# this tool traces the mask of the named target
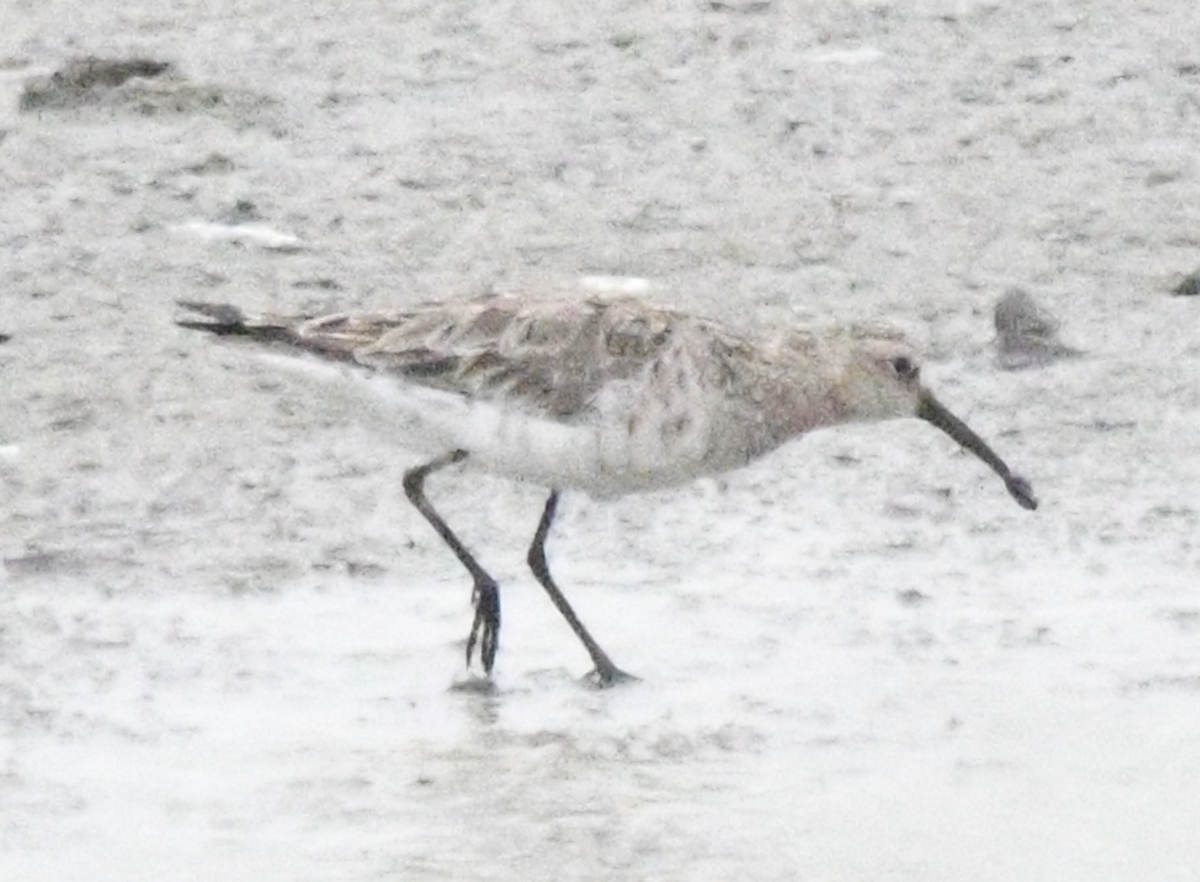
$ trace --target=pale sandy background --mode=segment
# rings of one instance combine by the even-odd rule
[[[76,3],[0,1],[0,333],[0,490],[0,880],[1197,880],[1200,870],[1200,303],[1167,292],[1200,261],[1200,22],[1190,3],[764,2]],[[172,326],[175,297],[298,309],[399,304],[498,287],[558,285],[590,273],[650,277],[663,299],[749,325],[884,316],[911,328],[931,354],[926,373],[943,398],[1035,483],[1043,508],[1024,513],[982,467],[925,425],[909,422],[817,434],[728,479],[604,505],[569,497],[550,549],[561,581],[604,645],[642,684],[602,694],[578,686],[587,660],[522,565],[542,491],[469,475],[440,477],[430,488],[505,584],[506,625],[494,696],[453,692],[470,615],[465,577],[399,490],[415,454],[238,354]],[[116,100],[99,107],[19,113],[22,82],[84,54],[167,58],[186,80],[176,107]],[[1018,374],[997,371],[989,348],[991,304],[1016,283],[1065,319],[1063,337],[1088,357]],[[210,238],[199,224],[249,220],[300,240],[284,251]]]

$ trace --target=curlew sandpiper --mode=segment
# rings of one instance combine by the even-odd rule
[[[592,677],[601,686],[628,679],[590,635],[549,573],[544,548],[562,489],[579,489],[599,498],[662,488],[738,468],[811,430],[850,422],[919,417],[942,430],[999,474],[1011,496],[1026,510],[1038,507],[1031,488],[969,427],[947,410],[921,382],[917,355],[901,333],[882,325],[852,324],[825,330],[791,328],[759,336],[746,335],[718,322],[628,297],[565,297],[540,299],[498,295],[426,305],[391,312],[296,315],[251,314],[233,305],[180,302],[192,315],[178,325],[264,345],[330,380],[348,381],[404,426],[405,443],[436,452],[436,457],[404,475],[405,494],[451,549],[473,578],[474,618],[465,648],[469,668],[477,645],[484,672],[492,673],[500,629],[499,587],[425,497],[428,475],[460,461],[502,476],[540,483],[550,491],[526,558],[534,574],[585,647],[595,667]]]

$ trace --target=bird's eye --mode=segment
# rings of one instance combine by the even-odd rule
[[[911,359],[905,356],[899,356],[891,360],[892,366],[898,376],[905,379],[911,379],[916,377],[918,373],[918,369]]]

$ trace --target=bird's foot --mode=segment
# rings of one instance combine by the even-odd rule
[[[599,665],[584,678],[585,682],[597,689],[607,689],[621,684],[639,681],[639,677],[628,673],[609,663]]]
[[[476,581],[473,592],[473,600],[475,615],[466,646],[466,662],[469,670],[477,643],[479,647],[480,661],[487,676],[491,674],[496,656],[501,621],[499,587],[494,580],[486,577]]]

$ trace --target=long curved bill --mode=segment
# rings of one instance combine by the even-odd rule
[[[939,428],[988,465],[1002,478],[1009,493],[1021,506],[1029,510],[1037,510],[1038,502],[1028,481],[1012,472],[1006,463],[972,430],[943,406],[927,389],[921,389],[916,416]]]

